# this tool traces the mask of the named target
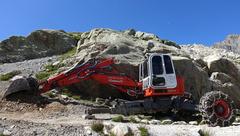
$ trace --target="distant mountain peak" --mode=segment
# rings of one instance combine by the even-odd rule
[[[240,35],[238,34],[230,34],[229,36],[228,34],[224,41],[219,42],[214,44],[214,47],[217,48],[222,48],[228,50],[226,51],[230,51],[232,52],[239,53],[240,55]]]

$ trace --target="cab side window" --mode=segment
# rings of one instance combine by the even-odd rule
[[[163,71],[162,58],[161,56],[153,56],[152,59],[152,71],[154,75],[159,75],[163,74]]]
[[[172,63],[170,57],[171,56],[165,55],[164,56],[164,61],[166,74],[173,74],[174,73]]]
[[[143,72],[144,70],[143,74],[145,74],[143,76],[144,78],[148,76],[148,65],[147,61],[144,61],[143,66]]]

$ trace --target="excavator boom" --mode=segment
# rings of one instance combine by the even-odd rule
[[[31,77],[19,77],[11,81],[10,85],[6,87],[5,91],[2,92],[2,98],[4,98],[9,95],[20,91],[37,91],[39,94],[47,92],[55,88],[60,88],[72,85],[72,84],[79,83],[85,80],[94,80],[102,84],[109,85],[116,88],[120,91],[128,94],[135,97],[137,92],[141,91],[140,93],[142,94],[142,90],[140,90],[142,84],[136,81],[130,77],[123,73],[120,73],[114,66],[115,62],[117,61],[112,58],[104,59],[96,58],[95,59],[91,59],[83,63],[79,63],[74,66],[68,70],[49,78],[49,79],[42,81],[38,81],[35,79]],[[137,91],[135,90],[138,89]]]
[[[117,69],[112,65],[115,63],[113,58],[109,58],[111,59],[91,59],[86,62],[82,64],[78,64],[73,67],[72,68],[53,77],[52,77],[45,81],[40,83],[40,92],[43,93],[55,88],[59,88],[71,85],[76,83],[80,83],[82,81],[91,79],[103,84],[109,85],[115,87],[119,90],[123,92],[128,92],[129,88],[133,88],[133,89],[138,87],[139,88],[140,83],[137,82],[124,74],[121,73],[117,71]]]

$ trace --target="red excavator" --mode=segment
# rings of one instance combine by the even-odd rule
[[[151,54],[147,54],[145,61],[139,65],[139,81],[130,77],[124,73],[119,72],[113,65],[119,62],[113,58],[107,58],[103,59],[99,58],[91,59],[83,63],[77,64],[70,69],[46,80],[39,82],[32,77],[17,79],[10,86],[6,92],[5,96],[15,92],[23,90],[36,91],[42,93],[44,93],[55,88],[59,88],[71,85],[82,81],[91,79],[103,84],[111,86],[122,92],[138,99],[131,101],[117,99],[111,108],[95,108],[88,110],[88,114],[101,113],[114,113],[127,115],[134,114],[155,113],[172,111],[193,113],[194,112],[201,112],[204,120],[211,126],[227,126],[232,124],[235,119],[235,109],[232,101],[229,96],[219,91],[211,91],[205,94],[200,100],[199,104],[195,104],[190,94],[184,91],[184,79],[176,74],[174,66],[170,55],[166,54],[161,54],[153,53]],[[19,84],[26,87],[15,87]]]

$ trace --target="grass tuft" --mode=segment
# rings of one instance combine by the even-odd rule
[[[81,39],[81,34],[70,34],[72,38],[73,38],[78,41]]]
[[[140,135],[143,136],[149,136],[149,132],[148,132],[147,128],[141,126],[141,127],[138,128],[139,132],[140,130]]]
[[[95,122],[91,125],[91,129],[96,132],[99,133],[103,133],[103,131],[104,125],[100,122]]]
[[[113,117],[112,120],[114,122],[124,122],[124,120],[123,116],[120,115],[120,116]]]
[[[73,48],[67,52],[62,55],[61,54],[60,60],[62,61],[75,55],[77,48],[78,47],[75,47]]]
[[[109,136],[116,136],[114,133],[110,132]]]
[[[81,100],[81,97],[78,95],[73,95],[72,98],[76,100]]]
[[[134,116],[130,116],[129,119],[130,122],[134,123],[138,123],[138,122]]]
[[[15,76],[21,74],[21,71],[16,70],[5,74],[1,74],[0,76],[0,80],[3,81],[7,81],[14,77]]]
[[[43,80],[47,79],[53,74],[55,73],[52,72],[42,71],[40,72],[35,75],[38,80]]]
[[[44,66],[44,71],[41,71],[35,75],[37,79],[42,80],[46,80],[47,79],[52,75],[56,73],[57,73],[58,69],[64,66],[65,65],[61,63],[57,65],[55,65],[49,64]]]

